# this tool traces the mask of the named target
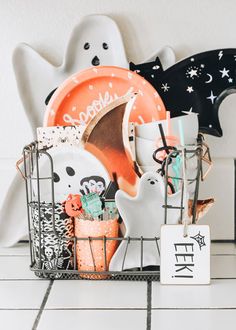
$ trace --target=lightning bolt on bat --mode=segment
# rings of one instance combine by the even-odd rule
[[[220,61],[223,55],[223,51],[220,51],[218,54],[219,59]]]

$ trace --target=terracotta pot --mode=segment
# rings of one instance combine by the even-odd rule
[[[76,251],[77,257],[78,271],[90,271],[99,272],[108,271],[109,264],[112,257],[116,250],[118,242],[117,240],[104,240],[104,237],[118,237],[119,224],[117,218],[108,220],[86,220],[75,218],[75,236],[78,238],[86,238],[90,237],[90,240],[77,240]],[[92,279],[104,279],[108,277],[107,275],[81,274],[81,277]],[[93,238],[102,238],[98,240],[94,240]],[[106,249],[106,255],[105,257],[104,249]]]

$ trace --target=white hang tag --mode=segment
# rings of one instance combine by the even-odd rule
[[[210,229],[208,225],[197,225],[195,224],[187,226],[187,236],[184,238],[184,225],[179,224],[177,225],[162,225],[161,230],[161,256],[160,277],[161,284],[188,284],[192,285],[197,284],[210,284]]]

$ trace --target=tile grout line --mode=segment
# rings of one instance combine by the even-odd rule
[[[216,310],[236,310],[236,307],[155,307],[151,309],[153,310],[151,311],[160,310],[172,311],[179,310],[185,311],[192,310],[201,311],[205,310],[209,311]]]
[[[146,324],[147,326],[146,325],[146,330],[151,330],[151,320],[152,304],[152,281],[147,281],[147,317],[146,322],[147,320]]]
[[[38,325],[43,311],[48,299],[54,280],[50,280],[50,282],[47,289],[45,294],[41,305],[38,313],[35,320],[33,325],[32,330],[37,330]]]
[[[223,253],[217,253],[215,254],[211,254],[210,257],[213,257],[218,256],[219,258],[219,256],[223,257],[227,256],[227,257],[231,256],[232,257],[236,257],[236,254],[235,253],[231,254]]]
[[[13,281],[11,282],[18,281],[30,281],[39,282],[48,281],[47,279],[31,278],[0,278],[0,282],[4,281],[8,282],[6,281]]]
[[[98,308],[80,307],[82,308],[71,307],[67,307],[69,308],[45,308],[42,310],[47,311],[147,311],[147,309],[145,308],[126,308],[128,307],[120,308],[108,308],[104,307]],[[196,311],[206,311],[225,310],[234,311],[236,310],[236,306],[231,306],[233,307],[152,307],[151,311],[176,311],[174,310],[183,311],[193,310]],[[7,307],[5,308],[0,308],[0,311],[39,311],[39,309],[37,308],[13,308]]]
[[[11,254],[2,254],[4,253],[0,254],[0,257],[30,257],[30,255],[28,254],[13,254],[15,253]]]
[[[140,308],[120,307],[82,307],[68,307],[66,308],[60,307],[56,308],[44,308],[44,311],[69,311],[67,310],[72,311],[145,311],[148,309],[144,308]]]

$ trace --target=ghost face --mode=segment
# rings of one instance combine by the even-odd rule
[[[154,185],[156,185],[159,181],[155,178],[151,178],[147,179],[148,183],[153,186]]]
[[[143,191],[145,191],[145,195],[148,195],[153,196],[153,194],[158,192],[159,193],[163,196],[164,196],[164,183],[163,179],[160,174],[151,172],[146,172],[142,177],[140,183],[140,189]]]
[[[80,24],[75,27],[70,40],[66,54],[66,61],[65,70],[66,72],[65,79],[72,74],[91,67],[104,66],[117,66],[129,69],[129,64],[126,57],[122,38],[119,30],[115,22],[106,16],[100,15],[91,15],[83,18]],[[51,97],[57,88],[58,82],[53,85],[53,89],[47,89],[51,92],[45,95],[45,105],[49,103]]]
[[[100,56],[100,58],[96,55],[92,58],[91,63],[92,66],[96,66],[100,65],[101,60],[103,56]],[[83,49],[88,51],[92,45],[88,42],[86,42],[83,47],[83,48],[85,48]],[[101,46],[102,46],[103,49],[108,51],[109,49],[109,45],[105,42],[103,42]],[[98,50],[98,55],[101,54],[98,48],[97,52]]]
[[[55,202],[60,202],[65,200],[69,194],[79,194],[81,188],[88,188],[90,192],[96,192],[101,195],[104,191],[106,186],[109,184],[110,180],[108,173],[101,163],[97,158],[87,151],[76,147],[69,146],[65,147],[55,147],[48,150],[48,152],[52,158],[53,162],[53,182]],[[41,201],[51,202],[52,198],[52,190],[51,179],[47,180],[40,180],[40,189]],[[44,155],[39,162],[39,171],[40,177],[51,177],[51,168],[49,159]],[[34,188],[37,195],[37,188],[36,183]]]
[[[87,177],[83,177],[84,172],[80,171],[79,167],[71,164],[71,166],[67,166],[63,167],[57,172],[53,172],[54,178],[54,183],[55,191],[58,192],[62,189],[67,193],[72,194],[76,194],[80,193],[83,195],[94,192],[100,195],[104,195],[106,188],[106,180],[102,176],[98,176],[94,175]]]
[[[57,189],[60,184],[60,181],[65,179],[63,178],[67,177],[66,178],[67,183],[63,182],[62,185],[65,185],[65,190],[66,188],[70,191],[74,193],[74,189],[75,191],[76,187],[74,187],[75,180],[72,179],[75,177],[76,172],[74,168],[70,166],[65,166],[61,173],[61,170],[59,173],[55,172],[53,174],[53,180],[56,187]]]
[[[122,39],[116,23],[106,16],[98,15],[100,16],[88,16],[82,20],[82,22],[78,25],[74,31],[69,45],[68,52],[75,53],[75,48],[78,55],[78,60],[78,69],[80,70],[88,68],[92,66],[106,65],[117,66],[128,68],[128,63],[126,58]]]

